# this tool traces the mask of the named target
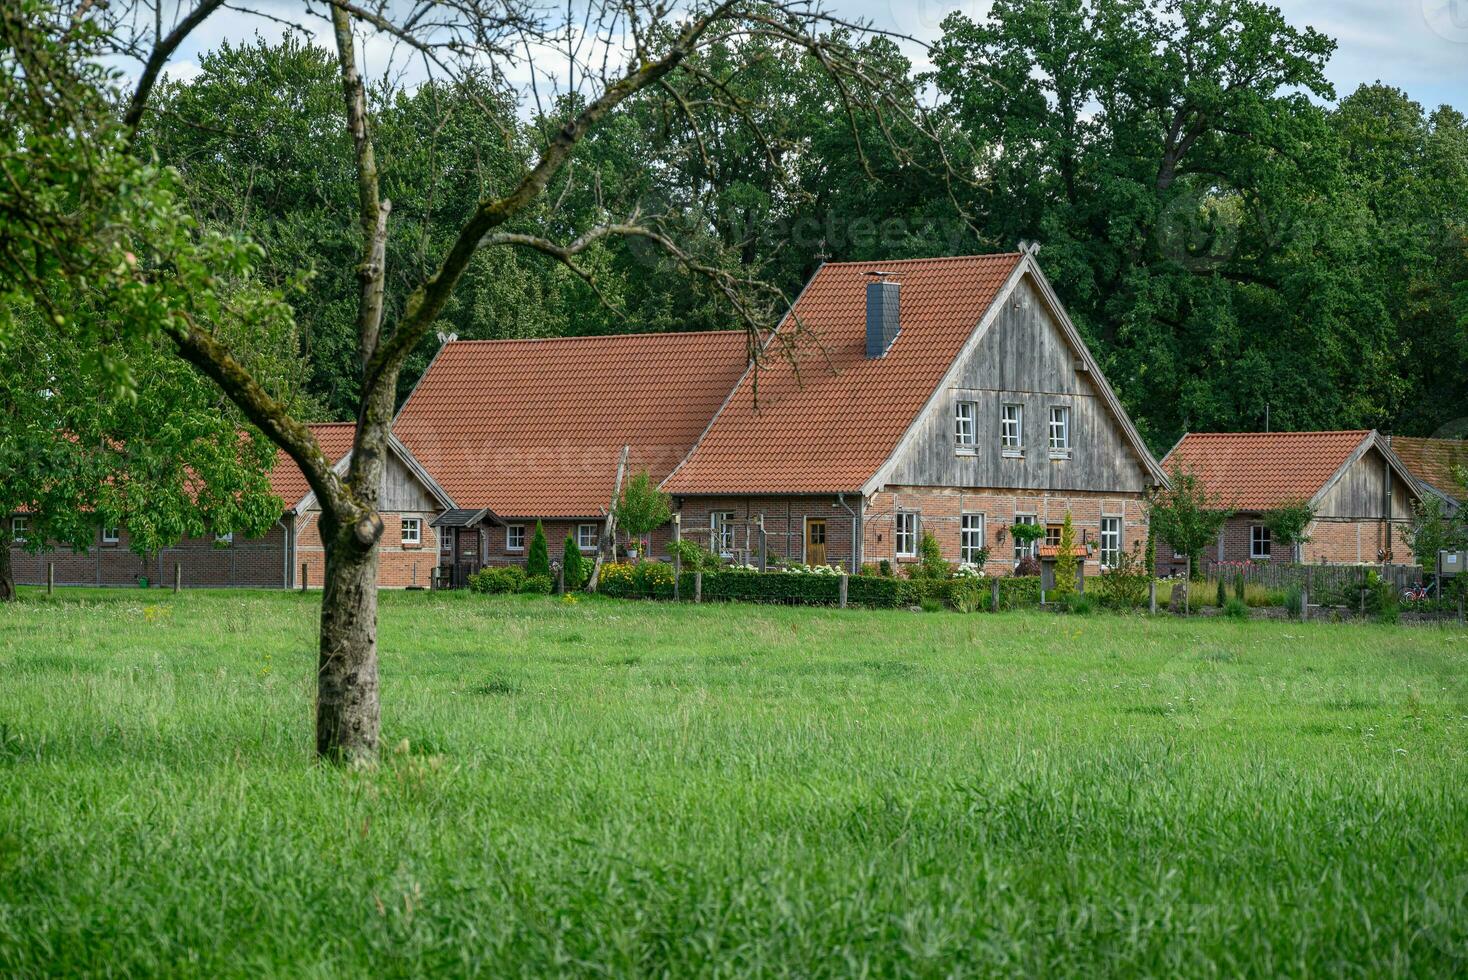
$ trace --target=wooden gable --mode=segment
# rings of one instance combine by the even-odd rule
[[[903,486],[943,486],[1061,491],[1141,492],[1158,481],[1156,466],[1119,416],[1088,355],[1068,335],[1045,289],[1030,272],[1019,279],[1008,293],[1001,294],[976,332],[977,342],[967,346],[881,476],[883,484]],[[1023,456],[1007,458],[1000,450],[1001,414],[1004,404],[1023,405]],[[1052,459],[1048,443],[1049,410],[1054,405],[1069,409],[1070,459]],[[955,405],[962,400],[976,404],[975,445],[972,455],[958,453],[955,438]]]

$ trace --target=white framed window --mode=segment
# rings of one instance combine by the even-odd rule
[[[1102,517],[1100,529],[1100,559],[1103,567],[1114,567],[1119,564],[1122,546],[1122,539],[1123,523],[1121,517]]]
[[[1064,406],[1051,406],[1049,410],[1049,450],[1052,458],[1069,458],[1070,452],[1069,408]]]
[[[422,542],[422,527],[420,518],[402,518],[401,542],[403,546],[420,546]]]
[[[215,537],[215,544],[223,546],[230,546],[233,542],[233,532],[227,532],[223,534],[217,534]]]
[[[895,520],[895,552],[898,557],[915,557],[918,552],[918,539],[919,515],[916,511],[897,512]]]
[[[976,562],[979,558],[979,554],[985,545],[985,519],[983,514],[962,514],[961,519],[961,562]]]
[[[1014,537],[1013,546],[1013,556],[1016,562],[1024,558],[1037,556],[1039,540],[1026,542]],[[1016,514],[1014,524],[1036,525],[1039,521],[1036,514]]]
[[[11,518],[11,526],[12,540],[16,543],[25,543],[29,532],[29,517],[16,515]]]
[[[1250,525],[1250,559],[1268,559],[1271,555],[1271,532],[1267,526],[1259,525]]]
[[[511,552],[524,552],[526,545],[526,529],[524,524],[512,524],[506,526],[506,551]]]
[[[117,544],[120,540],[120,529],[116,526],[104,526],[101,530],[101,539],[103,544]]]
[[[1023,405],[1015,403],[1007,403],[1002,406],[1001,415],[1001,449],[1005,456],[1018,456],[1023,454]]]
[[[966,450],[973,451],[976,445],[976,430],[977,408],[976,402],[961,400],[955,403],[955,443],[958,450],[962,451]]]
[[[732,550],[734,545],[734,529],[733,524],[735,517],[735,511],[711,511],[709,515],[709,523],[711,530],[711,549],[721,552]]]
[[[598,525],[594,523],[585,523],[577,525],[577,547],[583,551],[592,551],[596,550],[599,538]]]

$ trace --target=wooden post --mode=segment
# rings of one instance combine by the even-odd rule
[[[55,574],[55,566],[54,562],[47,562],[47,594],[50,595],[54,592]]]
[[[701,603],[702,587],[702,580],[703,574],[701,569],[695,571],[694,578],[694,603]]]
[[[674,582],[673,597],[676,602],[681,599],[681,555],[678,548],[674,548],[673,562],[674,568]],[[681,542],[681,513],[673,513],[672,518],[672,537],[675,544]]]
[[[1150,580],[1149,585],[1149,613],[1155,615],[1157,611],[1157,583],[1154,575]]]
[[[563,596],[565,593],[565,580],[563,563],[557,563],[554,565],[556,594]]]
[[[847,608],[848,600],[849,574],[843,572],[840,577],[839,588],[839,604],[842,609]]]
[[[757,515],[757,532],[759,544],[759,559],[758,566],[760,571],[764,572],[768,571],[767,560],[767,537],[764,525],[764,514]]]
[[[301,568],[301,592],[307,592],[309,585],[309,565],[306,563],[302,563]]]
[[[1000,583],[998,577],[994,577],[991,583],[991,597],[992,611],[996,613],[1000,611]]]
[[[608,548],[612,550],[613,560],[615,555],[616,509],[628,460],[630,445],[624,444],[621,450],[615,481],[605,523],[605,527],[597,549],[592,571],[585,590],[594,593],[598,587],[600,571]]]
[[[1185,567],[1184,592],[1184,609],[1185,615],[1190,615],[1191,572],[1192,574],[1191,556],[1187,556]]]
[[[181,591],[181,563],[176,560],[174,564],[173,591],[176,594]]]
[[[1468,597],[1468,589],[1460,591],[1458,599],[1458,608],[1457,617],[1460,624],[1465,624],[1465,597]]]

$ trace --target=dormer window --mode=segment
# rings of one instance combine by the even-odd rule
[[[1001,444],[1002,454],[1007,457],[1018,457],[1023,455],[1023,405],[1015,403],[1009,403],[1002,406],[1001,423]]]
[[[977,408],[976,403],[972,401],[957,401],[955,405],[955,443],[958,453],[971,454],[976,450],[976,430]]]

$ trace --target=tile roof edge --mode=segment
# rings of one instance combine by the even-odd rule
[[[837,268],[859,266],[871,267],[875,268],[881,266],[912,265],[924,263],[970,261],[1025,256],[1026,252],[1016,251],[981,253],[953,256],[918,257],[902,259],[876,260],[851,260],[836,262],[825,262],[818,268],[831,267]]]
[[[461,338],[446,342],[440,347],[440,351],[452,345],[456,346],[535,343],[570,343],[600,340],[640,339],[658,337],[718,336],[739,334],[745,332],[738,328],[674,331],[643,331],[623,333],[562,336],[507,338]]]

